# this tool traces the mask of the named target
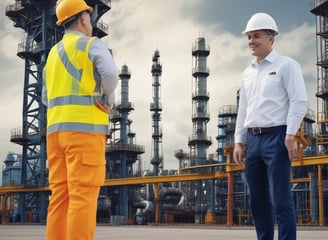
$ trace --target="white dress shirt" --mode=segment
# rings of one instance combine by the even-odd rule
[[[254,59],[250,65],[245,69],[242,75],[242,79],[240,91],[240,96],[235,135],[235,143],[246,143],[247,128],[258,127],[270,127],[283,125],[287,125],[287,134],[295,135],[308,109],[308,103],[306,91],[301,68],[298,62],[291,58],[280,55],[273,49],[270,54],[259,63]]]

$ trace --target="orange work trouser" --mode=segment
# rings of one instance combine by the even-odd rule
[[[47,218],[46,237],[47,240],[90,240],[94,239],[96,224],[97,201],[100,187],[104,182],[105,176],[105,149],[106,139],[105,135],[84,133],[80,132],[55,132],[47,135],[47,153],[49,169],[49,186],[52,192],[50,199]]]

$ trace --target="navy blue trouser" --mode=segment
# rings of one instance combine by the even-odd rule
[[[290,193],[290,178],[291,164],[288,155],[287,149],[284,145],[286,130],[282,129],[277,131],[255,135],[249,132],[247,136],[245,173],[250,191],[250,197],[251,209],[255,224],[258,240],[274,240],[274,214],[276,214],[277,222],[278,226],[279,240],[296,240],[296,217],[294,205]]]

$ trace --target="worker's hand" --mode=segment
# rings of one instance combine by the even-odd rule
[[[298,153],[297,144],[295,140],[294,142],[294,136],[292,135],[287,134],[285,138],[285,145],[288,151],[289,158],[291,161],[297,158],[298,158]]]
[[[101,103],[97,100],[95,100],[95,104],[99,109],[108,114],[109,114],[110,110],[110,105],[106,104],[103,104]]]
[[[243,145],[240,143],[236,143],[234,147],[233,157],[235,162],[241,166],[244,166],[245,164],[245,159],[243,153]]]
[[[105,94],[100,95],[99,92],[97,95],[96,93],[95,100],[95,105],[102,111],[108,114],[109,114],[110,110],[110,105],[108,103],[108,96]]]

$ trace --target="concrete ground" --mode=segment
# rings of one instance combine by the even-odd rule
[[[252,240],[256,240],[255,230],[251,227],[234,227],[230,228],[222,226],[203,226],[195,225],[181,226],[175,225],[170,226],[166,225],[156,226],[149,226],[123,225],[121,226],[97,226],[95,240],[177,240]],[[0,225],[0,240],[45,240],[45,226],[41,225]],[[328,227],[298,227],[297,240],[328,240]],[[277,239],[277,231],[274,238]]]

